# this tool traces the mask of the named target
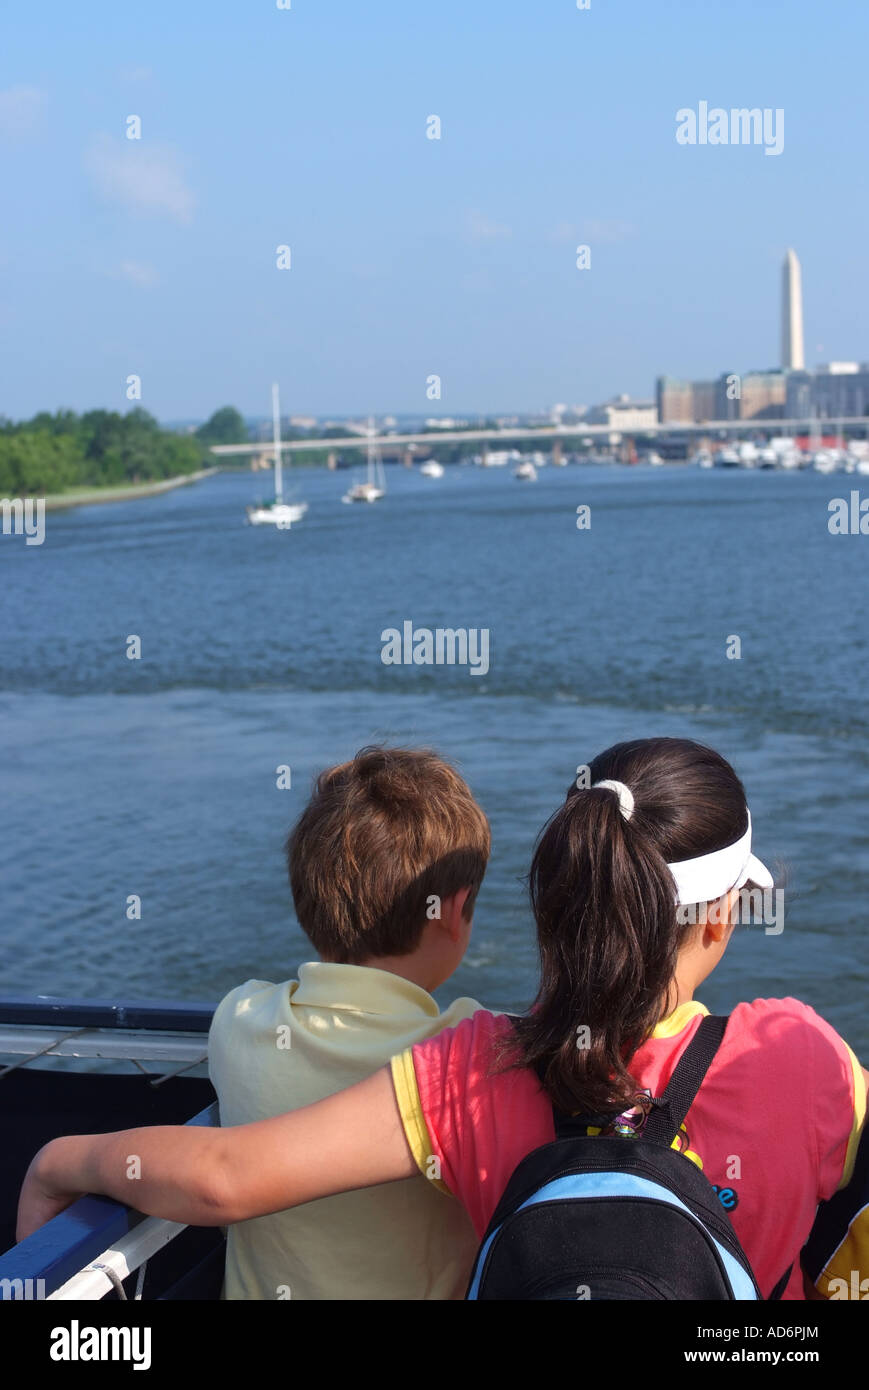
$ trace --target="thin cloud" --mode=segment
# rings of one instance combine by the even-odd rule
[[[37,88],[23,85],[18,85],[0,92],[0,138],[11,140],[27,136],[38,130],[41,124],[46,100],[45,94]]]
[[[512,236],[512,229],[507,225],[498,223],[476,210],[472,210],[468,215],[467,224],[467,230],[471,239],[475,241],[489,241],[507,239]]]
[[[125,260],[111,273],[114,278],[121,278],[141,288],[152,288],[160,283],[160,276],[156,269],[148,264],[129,260]]]
[[[195,198],[185,179],[181,160],[174,148],[143,141],[129,141],[102,134],[93,141],[85,156],[85,167],[100,195],[108,201],[119,203],[133,213],[148,215],[165,215],[182,224],[188,224],[192,221]]]
[[[566,221],[559,221],[552,230],[551,237],[552,241],[565,242],[571,242],[577,239],[579,232],[578,224],[571,223]]]
[[[588,219],[582,223],[583,234],[591,241],[609,243],[615,243],[627,240],[636,234],[636,228],[631,224],[623,221],[611,220]]]
[[[588,218],[576,223],[562,221],[556,224],[551,234],[553,240],[563,242],[576,240],[599,244],[612,244],[628,240],[636,234],[636,226],[625,221]]]

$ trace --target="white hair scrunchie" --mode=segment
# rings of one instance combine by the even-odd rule
[[[605,788],[617,792],[620,811],[625,820],[630,820],[634,810],[635,804],[634,797],[628,786],[620,781],[606,779],[592,785],[591,789]]]

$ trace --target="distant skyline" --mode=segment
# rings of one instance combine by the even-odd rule
[[[517,0],[444,0],[434,9],[388,0],[361,7],[346,0],[296,0],[284,11],[271,0],[154,0],[136,9],[90,0],[86,19],[60,0],[7,0],[0,70],[0,160],[7,207],[0,229],[0,414],[19,420],[43,409],[131,408],[125,380],[141,376],[141,405],[162,420],[201,420],[226,403],[252,418],[267,415],[271,381],[280,381],[284,413],[322,416],[509,414],[653,393],[658,374],[699,380],[781,361],[781,264],[791,246],[802,264],[806,363],[868,358],[863,127],[854,110],[869,33],[868,9],[834,0],[820,13],[808,0],[701,7],[682,0],[530,6]],[[707,107],[782,110],[782,151],[770,159],[758,145],[679,144],[676,112]],[[426,395],[432,376],[440,377],[441,397]]]

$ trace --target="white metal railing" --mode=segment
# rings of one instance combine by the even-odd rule
[[[83,1027],[79,1029],[55,1028],[40,1025],[0,1024],[0,1056],[11,1056],[19,1059],[6,1065],[0,1065],[0,1082],[5,1074],[23,1067],[40,1058],[48,1056],[85,1059],[128,1060],[138,1067],[143,1062],[154,1062],[169,1066],[169,1070],[154,1081],[155,1085],[207,1061],[207,1045],[200,1034],[162,1032],[151,1030]]]
[[[149,1217],[136,1226],[125,1238],[99,1255],[97,1259],[79,1271],[48,1297],[47,1301],[101,1300],[114,1289],[125,1299],[122,1282],[138,1269],[139,1277],[135,1298],[140,1299],[148,1259],[167,1245],[186,1228],[184,1224]]]

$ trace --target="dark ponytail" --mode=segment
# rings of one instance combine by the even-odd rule
[[[630,1058],[667,1010],[679,947],[692,927],[678,926],[674,882],[666,864],[712,852],[736,841],[748,827],[744,788],[729,764],[713,750],[687,740],[658,738],[615,745],[590,763],[590,781],[617,780],[629,787],[635,804],[629,820],[623,816],[617,792],[607,788],[569,789],[567,800],[543,827],[529,872],[531,899],[537,927],[542,982],[532,1012],[514,1022],[511,1062],[537,1070],[552,1101],[566,1112],[598,1113],[629,1103],[637,1088],[629,1073]]]

